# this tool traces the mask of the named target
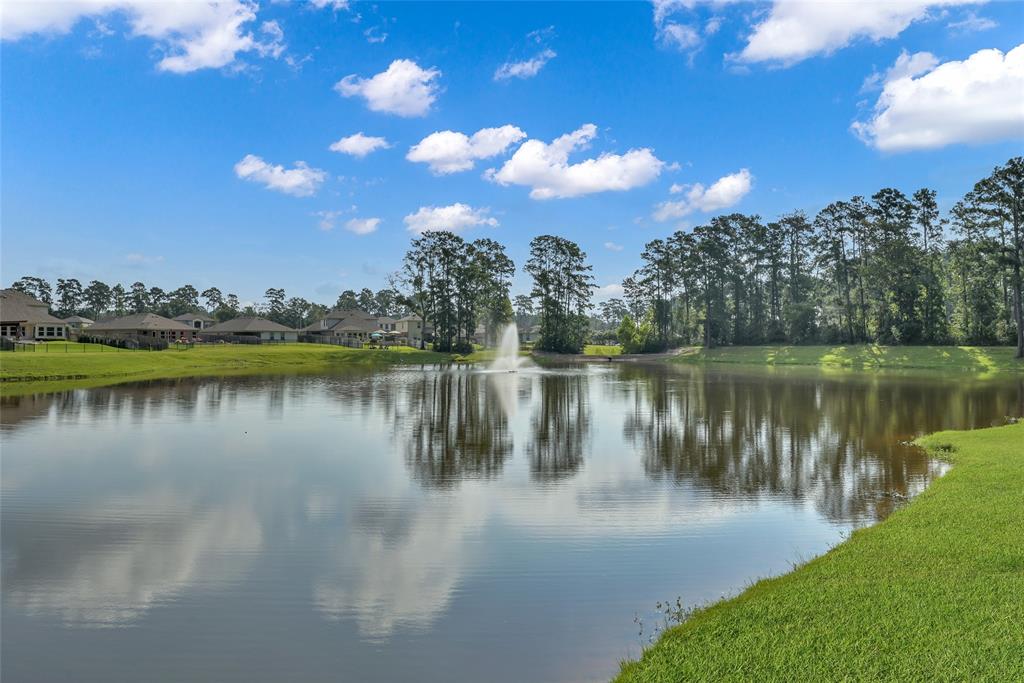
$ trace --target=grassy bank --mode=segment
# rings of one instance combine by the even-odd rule
[[[622,354],[622,347],[617,345],[601,345],[587,344],[583,350],[583,355],[604,356],[613,356]]]
[[[106,385],[124,381],[204,375],[253,374],[264,372],[314,372],[339,367],[432,363],[451,360],[449,355],[402,347],[385,350],[353,349],[344,347],[308,344],[258,345],[211,345],[188,350],[144,351],[118,351],[97,345],[86,347],[71,344],[65,353],[63,342],[52,346],[49,351],[23,352],[0,352],[0,396]]]
[[[865,680],[951,680],[998,681],[1024,680],[1024,502],[1024,422],[1008,426],[965,432],[941,432],[920,440],[921,444],[955,466],[909,505],[876,526],[856,531],[847,542],[787,575],[759,582],[736,598],[713,605],[667,633],[638,661],[624,665],[618,683],[703,680],[810,681]]]
[[[698,347],[684,350],[672,359],[676,362],[693,363],[725,363],[759,365],[796,365],[834,367],[861,370],[888,369],[920,369],[989,374],[1008,372],[1024,372],[1024,361],[1014,359],[1014,349],[1009,347],[899,346],[853,345],[849,346],[780,346],[720,347],[707,350]]]

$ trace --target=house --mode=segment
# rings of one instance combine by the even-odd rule
[[[196,330],[204,330],[216,323],[214,318],[204,313],[188,313],[177,316],[172,320],[180,322]]]
[[[413,315],[407,315],[396,322],[396,330],[398,333],[398,341],[409,346],[418,348],[426,341],[432,340],[432,331],[419,316]]]
[[[67,325],[69,335],[75,336],[83,330],[89,328],[95,321],[82,316],[74,315],[64,319],[64,321]]]
[[[527,327],[520,327],[518,331],[519,337],[521,343],[534,343],[539,339],[540,333],[540,325],[534,325]]]
[[[0,336],[5,337],[44,340],[66,340],[68,336],[68,327],[66,323],[50,314],[48,304],[20,291],[12,289],[2,289],[0,293]]]
[[[370,335],[382,329],[377,317],[359,309],[329,311],[323,318],[300,330],[303,334],[327,337],[353,344],[365,342],[370,340]]]
[[[298,337],[298,331],[270,320],[256,317],[243,317],[230,320],[203,329],[203,337],[212,339],[228,336],[250,337],[257,338],[262,341],[283,341],[296,342]]]
[[[397,327],[398,319],[387,316],[379,316],[377,319],[379,329],[386,332],[392,332],[397,331]]]
[[[98,322],[91,325],[88,330],[88,335],[110,339],[156,339],[170,341],[180,339],[193,340],[196,336],[196,330],[184,323],[151,313],[139,313],[126,316]]]

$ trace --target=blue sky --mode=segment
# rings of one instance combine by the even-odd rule
[[[126,0],[55,6],[4,1],[0,104],[3,285],[27,274],[162,286],[215,286],[255,302],[267,287],[330,304],[342,289],[384,286],[415,230],[450,222],[468,239],[485,236],[500,240],[521,267],[532,237],[550,232],[578,241],[588,253],[604,297],[637,266],[643,243],[732,209],[768,217],[894,186],[906,191],[932,186],[946,208],[996,165],[1024,151],[1024,50],[1008,54],[1024,41],[1024,4],[941,2],[790,4],[684,1],[645,3],[265,3],[225,2],[215,9],[193,2],[148,5]],[[387,141],[362,157],[328,147],[357,133]],[[353,139],[338,148],[365,152],[365,140]],[[513,289],[524,292],[528,281],[520,274]]]

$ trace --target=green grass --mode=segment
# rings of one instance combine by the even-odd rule
[[[672,360],[676,362],[697,363],[727,363],[757,365],[805,365],[864,370],[887,369],[920,369],[975,373],[983,375],[1010,372],[1024,372],[1024,361],[1014,359],[1014,349],[1009,347],[925,346],[900,346],[852,345],[848,346],[775,346],[719,347],[708,350],[698,347],[685,350]]]
[[[134,380],[206,375],[306,372],[323,371],[341,367],[448,362],[451,355],[400,347],[385,350],[353,349],[344,347],[310,344],[244,345],[209,345],[187,350],[169,349],[165,351],[128,351],[93,345],[68,344],[68,351],[64,352],[64,342],[48,344],[48,351],[22,352],[0,352],[0,396],[89,387]]]
[[[911,503],[876,526],[856,531],[847,542],[787,575],[758,582],[737,597],[701,610],[680,626],[670,629],[639,661],[624,664],[617,683],[688,681],[1024,681],[1024,423],[968,432],[940,432],[918,442],[955,466]]]
[[[622,347],[617,345],[601,345],[587,344],[583,350],[583,355],[602,356],[608,356],[621,355],[622,351]]]

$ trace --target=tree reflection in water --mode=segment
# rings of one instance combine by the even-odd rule
[[[538,380],[540,389],[530,424],[530,437],[527,448],[531,474],[534,479],[541,481],[555,480],[571,476],[578,471],[584,460],[584,451],[589,437],[590,417],[587,374],[579,373],[548,373],[540,376]]]
[[[426,373],[403,384],[404,394],[399,403],[395,423],[396,436],[403,444],[406,463],[414,478],[430,487],[451,487],[464,478],[490,478],[500,473],[505,462],[513,453],[513,439],[509,428],[507,411],[500,396],[488,385],[489,375],[467,371]]]
[[[623,435],[640,450],[646,472],[653,478],[666,478],[731,495],[778,495],[798,501],[811,500],[828,519],[871,521],[887,516],[897,501],[916,493],[945,468],[908,443],[917,435],[951,427],[986,426],[997,416],[1015,414],[1020,410],[1020,384],[943,383],[905,377],[853,376],[828,377],[803,373],[756,373],[686,367],[673,372],[624,367],[615,386],[632,401],[624,420]]]

